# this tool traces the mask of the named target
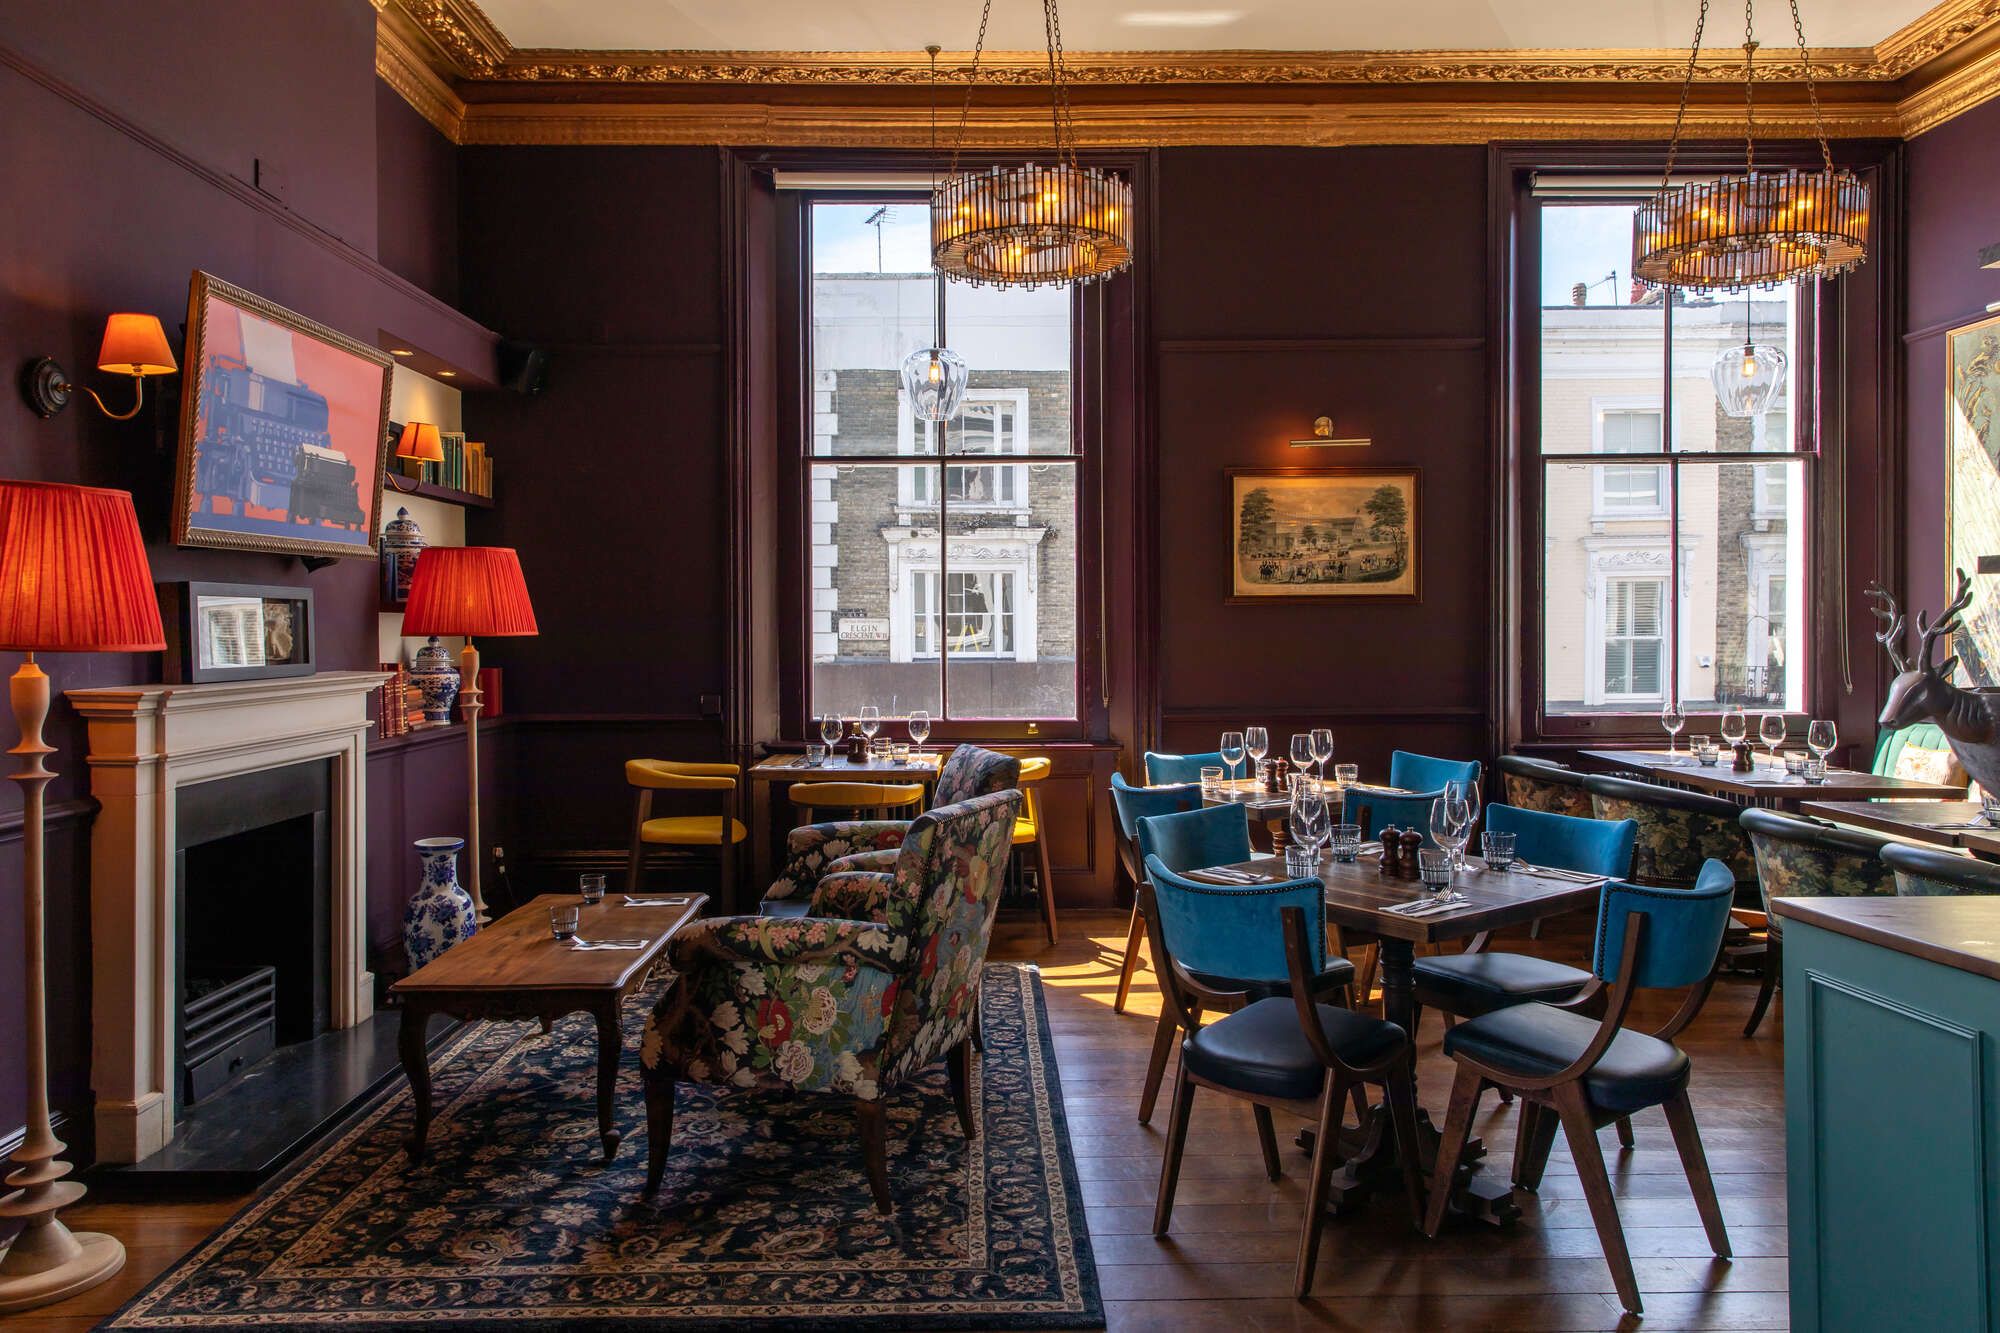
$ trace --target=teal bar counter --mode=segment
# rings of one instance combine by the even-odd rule
[[[2000,897],[1778,899],[1772,908],[1784,921],[1785,1080],[1792,1328],[1811,1332],[2000,1330]]]

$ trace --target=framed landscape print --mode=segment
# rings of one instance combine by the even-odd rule
[[[1230,469],[1231,601],[1385,599],[1420,600],[1419,529],[1420,474],[1417,468]]]
[[[1946,337],[1949,361],[1947,423],[1946,577],[1954,582],[1958,568],[1973,577],[1974,599],[1951,642],[1960,659],[1963,682],[1977,686],[2000,686],[2000,570],[1981,567],[2000,554],[2000,318],[1995,316],[1952,331]],[[1950,595],[1950,586],[1937,588],[1934,599],[1923,590],[1912,589],[1914,604],[1936,611]]]
[[[191,281],[181,427],[174,493],[173,539],[180,545],[249,549],[309,557],[375,556],[387,435],[392,360],[389,355],[197,270]]]

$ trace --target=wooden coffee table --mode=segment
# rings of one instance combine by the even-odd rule
[[[391,987],[403,1008],[399,1045],[401,1059],[412,1089],[416,1117],[408,1150],[412,1161],[422,1161],[432,1112],[426,1037],[428,1018],[440,1013],[463,1019],[538,1019],[546,1030],[555,1019],[580,1010],[596,1015],[599,1045],[597,1109],[605,1162],[612,1160],[621,1139],[613,1124],[614,1097],[622,1048],[621,1002],[639,987],[675,932],[702,910],[709,898],[695,893],[652,895],[677,905],[627,906],[622,893],[611,893],[598,905],[581,907],[579,937],[584,940],[646,939],[644,948],[625,950],[579,950],[551,937],[548,907],[581,902],[575,894],[544,894],[527,903]]]

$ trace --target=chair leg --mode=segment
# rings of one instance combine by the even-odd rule
[[[1053,945],[1059,940],[1055,906],[1055,890],[1044,828],[1038,827],[1035,848],[1043,920],[1048,944]]]
[[[971,1099],[971,1043],[969,1037],[946,1052],[946,1060],[951,1092],[962,1130],[968,1140],[978,1137],[977,1121]]]
[[[1555,1135],[1560,1126],[1558,1116],[1546,1106],[1529,1102],[1521,1104],[1512,1181],[1516,1186],[1532,1191],[1539,1189],[1553,1145]]]
[[[1380,950],[1379,945],[1372,943],[1365,947],[1362,963],[1358,970],[1355,1007],[1358,1011],[1370,1002],[1379,965]]]
[[[672,1071],[662,1069],[643,1077],[643,1084],[648,1126],[648,1167],[643,1194],[649,1200],[656,1194],[660,1185],[671,1142],[676,1081]]]
[[[1195,1088],[1184,1067],[1177,1072],[1167,1139],[1164,1149],[1161,1175],[1157,1196],[1153,1233],[1156,1238],[1167,1236]]]
[[[1731,1257],[1731,1249],[1703,1147],[1686,1092],[1684,1088],[1663,1105],[1664,1111],[1714,1254],[1725,1259]]]
[[[1580,1086],[1571,1083],[1551,1091],[1593,1219],[1604,1255],[1625,1310],[1636,1315],[1642,1313],[1642,1305],[1629,1253],[1595,1128]]]
[[[1326,1200],[1331,1175],[1339,1160],[1338,1141],[1347,1089],[1336,1074],[1330,1071],[1324,1089],[1309,1175],[1309,1181],[1298,1254],[1295,1266],[1294,1299],[1303,1299],[1310,1293],[1326,1212]]]
[[[1620,1117],[1615,1123],[1616,1133],[1622,1149],[1631,1149],[1635,1147],[1635,1137],[1629,1117]]]
[[[1781,973],[1781,948],[1779,940],[1775,937],[1768,939],[1762,961],[1762,972],[1759,990],[1743,1033],[1746,1038],[1754,1035],[1764,1018],[1778,986]]]
[[[1139,964],[1141,942],[1144,936],[1144,925],[1138,905],[1135,900],[1128,928],[1118,987],[1114,1004],[1114,1012],[1122,1014],[1125,1010],[1133,980]]]
[[[1454,1178],[1470,1132],[1484,1083],[1479,1073],[1460,1065],[1455,1077],[1445,1126],[1438,1145],[1423,1228],[1427,1236],[1435,1238],[1442,1225],[1445,1212],[1449,1204]]]
[[[1260,1104],[1253,1104],[1253,1113],[1267,1177],[1272,1182],[1278,1181],[1283,1173],[1270,1108]]]
[[[983,1010],[979,996],[975,994],[973,1001],[973,1010],[970,1033],[970,1039],[973,1049],[983,1055],[986,1050],[983,1033]]]
[[[1170,1012],[1162,1008],[1143,1085],[1138,1119],[1140,1124],[1148,1124],[1155,1107],[1167,1064],[1179,1026]]]
[[[1356,1111],[1357,1126],[1366,1126],[1369,1108],[1364,1084],[1357,1082],[1349,1086],[1349,1097]]]
[[[884,1109],[879,1101],[856,1099],[855,1107],[865,1169],[877,1209],[886,1216],[894,1211],[888,1184],[886,1157],[886,1130]]]
[[[727,822],[731,817],[725,808],[724,819],[725,823],[719,854],[719,896],[725,911],[735,912],[737,903],[736,845]]]

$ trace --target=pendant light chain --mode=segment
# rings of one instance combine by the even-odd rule
[[[1814,124],[1825,170],[1831,174],[1834,168],[1817,89],[1816,77],[1804,35],[1798,0],[1791,0],[1790,6],[1802,66],[1805,74]]]
[[[1754,0],[1745,0],[1745,37],[1743,45],[1745,70],[1746,160],[1746,172],[1755,175],[1754,53],[1758,44],[1754,37]]]
[[[947,173],[947,178],[957,175],[960,156],[965,142],[970,108],[976,85],[977,75],[989,24],[992,0],[984,0],[977,38],[967,81],[967,86],[951,160]]]
[[[1661,195],[1669,188],[1676,161],[1690,93],[1695,78],[1710,0],[1700,0],[1698,18],[1688,64],[1680,94],[1676,117],[1670,138],[1669,149],[1660,187]]]

